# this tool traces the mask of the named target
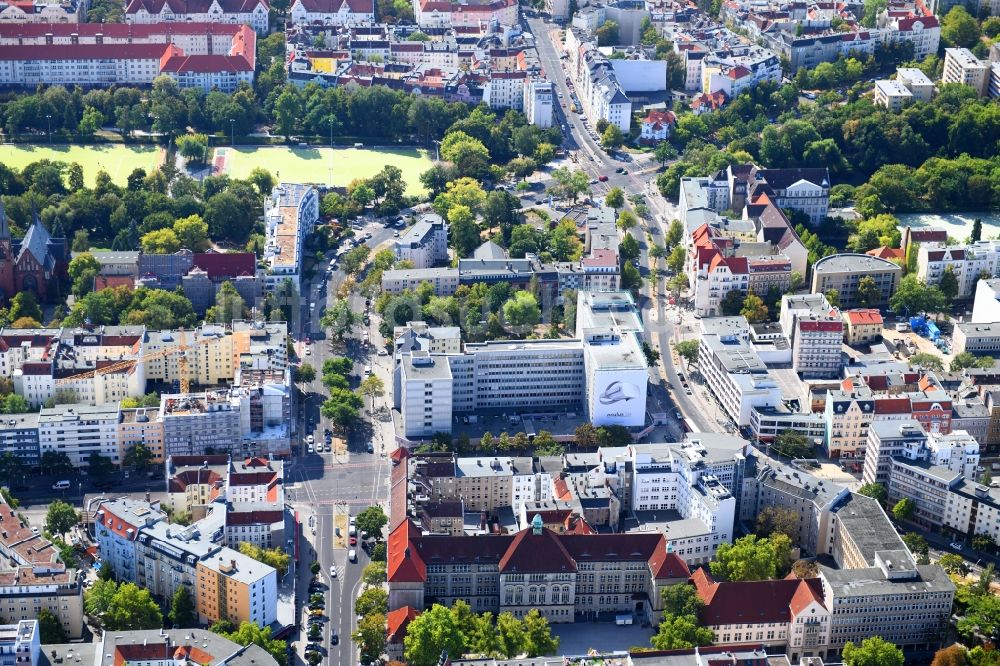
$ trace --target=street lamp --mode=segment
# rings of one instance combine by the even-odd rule
[[[231,147],[235,145],[234,136],[235,119],[230,119],[231,129]]]
[[[51,126],[51,118],[52,118],[51,114],[46,114],[46,117],[48,125],[48,137],[50,145],[52,143]]]
[[[330,147],[333,148],[333,131],[335,120],[335,118],[331,116],[328,121],[330,129]]]

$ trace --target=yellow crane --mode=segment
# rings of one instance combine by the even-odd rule
[[[187,352],[191,346],[180,340],[177,345],[167,349],[140,354],[137,358],[125,360],[110,364],[103,367],[71,375],[56,380],[55,384],[62,384],[99,375],[109,374],[128,369],[140,362],[144,362],[160,358],[165,358],[174,354],[181,353],[178,362],[180,392],[185,393],[190,393],[190,380],[188,374],[188,363]],[[200,340],[193,344],[205,344],[209,340]]]

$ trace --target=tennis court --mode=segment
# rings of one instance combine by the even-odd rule
[[[105,170],[116,184],[124,186],[133,169],[140,168],[150,171],[158,167],[165,155],[162,148],[155,146],[91,145],[2,144],[0,148],[0,162],[12,168],[22,169],[29,164],[44,159],[69,163],[78,162],[83,169],[85,182],[88,187],[92,187],[100,170]]]

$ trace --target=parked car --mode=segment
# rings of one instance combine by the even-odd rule
[[[602,175],[599,176],[598,179],[600,182],[607,182],[608,180],[608,176],[602,174]]]
[[[955,550],[959,550],[959,551],[963,549],[963,544],[962,544],[958,542],[952,542],[948,545],[953,549]]]

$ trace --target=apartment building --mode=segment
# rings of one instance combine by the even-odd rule
[[[83,600],[81,580],[78,570],[67,568],[60,560],[58,551],[49,540],[34,532],[10,506],[0,499],[0,521],[4,527],[0,534],[0,612],[8,622],[24,622],[36,620],[41,609],[48,610],[56,617],[68,637],[74,639],[81,637],[83,628]]]
[[[230,462],[229,454],[212,454],[214,455],[172,456],[167,458],[165,471],[167,482],[167,495],[166,502],[174,513],[190,513],[198,520],[207,513],[207,507],[218,499],[225,498],[225,485]]]
[[[549,81],[542,79],[525,80],[523,96],[523,102],[524,112],[529,124],[537,126],[544,129],[552,126],[555,100],[553,84]]]
[[[265,279],[265,290],[274,291],[284,280],[291,280],[296,290],[299,290],[301,277],[303,244],[319,218],[319,196],[315,188],[302,184],[280,183],[273,190],[266,204],[265,219],[266,242],[264,252],[264,260],[268,265],[269,271]]]
[[[41,409],[38,418],[38,438],[40,455],[48,452],[65,453],[73,466],[79,468],[86,467],[91,453],[110,459],[116,466],[122,463],[121,451],[118,440],[118,431],[120,419],[120,410],[118,402],[100,405],[70,404]]]
[[[453,3],[436,0],[412,0],[416,23],[422,28],[461,27],[475,27],[494,23],[501,26],[517,25],[518,17],[518,3],[514,0],[492,0],[481,2],[462,1]]]
[[[974,479],[980,458],[980,447],[978,442],[965,431],[956,431],[946,434],[925,431],[919,422],[912,419],[898,422],[875,421],[870,425],[868,443],[866,448],[864,471],[862,479],[864,483],[878,483],[887,486],[894,458],[926,461],[930,466],[944,468],[967,479]]]
[[[552,477],[530,458],[502,456],[486,457],[457,457],[452,454],[415,458],[410,465],[410,477],[417,486],[419,495],[426,495],[430,503],[443,503],[461,501],[465,511],[495,513],[503,507],[512,507],[516,515],[526,503],[546,502],[552,499]]]
[[[277,618],[277,572],[272,568],[214,541],[215,536],[221,534],[225,518],[225,505],[221,505],[201,520],[188,526],[171,525],[156,505],[124,498],[100,502],[94,517],[95,535],[103,560],[110,564],[118,580],[136,583],[161,600],[169,600],[179,586],[187,586],[193,597],[201,621],[210,624],[220,620],[257,622],[262,627],[270,626]]]
[[[750,425],[753,408],[774,408],[782,403],[781,389],[769,374],[766,366],[748,342],[731,332],[704,332],[700,338],[699,355],[699,369],[704,377],[708,388],[717,398],[728,416],[740,427]],[[703,320],[703,326],[710,326],[710,320]]]
[[[96,656],[94,666],[105,666],[128,663],[137,666],[158,666],[170,662],[184,661],[188,663],[198,663],[204,666],[276,666],[277,662],[264,648],[254,644],[243,646],[210,631],[185,629],[152,629],[154,630],[106,631],[101,633],[93,650]]]
[[[431,268],[436,264],[448,261],[448,224],[437,214],[424,214],[421,219],[394,242],[394,250],[397,261],[407,261],[412,262],[414,268],[419,269]]]
[[[590,122],[595,124],[600,120],[604,120],[619,127],[622,132],[626,134],[630,131],[632,110],[632,104],[619,81],[610,60],[598,50],[596,41],[589,35],[575,28],[571,28],[566,31],[564,47],[569,55],[567,62],[571,78],[575,81],[577,96]]]
[[[10,453],[18,458],[26,467],[37,468],[40,462],[40,451],[38,423],[39,418],[37,413],[4,415],[0,420],[0,455]]]
[[[460,598],[466,600],[475,612],[512,613],[519,618],[535,608],[552,623],[574,622],[577,617],[595,617],[600,613],[629,614],[655,623],[662,611],[661,591],[668,586],[684,582],[691,572],[678,555],[668,552],[664,535],[650,533],[580,534],[558,534],[545,528],[540,514],[533,517],[531,528],[512,534],[478,537],[423,536],[409,519],[392,530],[388,542],[389,610],[407,607],[422,611],[430,602],[449,604]]]
[[[433,354],[421,348],[397,354],[393,394],[396,408],[401,410],[405,437],[424,437],[451,430],[453,415],[492,409],[576,412],[582,409],[594,425],[616,424],[631,427],[645,424],[647,365],[639,341],[643,326],[631,295],[621,291],[598,292],[582,291],[578,294],[576,330],[579,338],[556,340],[499,341],[465,344],[462,353]]]
[[[847,309],[869,306],[881,306],[886,304],[897,288],[903,271],[899,265],[881,258],[863,254],[843,253],[821,258],[814,264],[811,291],[815,294],[822,294],[834,289],[838,293],[841,307]],[[857,290],[859,282],[866,277],[871,277],[879,289],[880,295],[877,303],[860,303]]]
[[[914,102],[930,102],[933,97],[935,90],[934,83],[925,75],[921,69],[914,68],[897,67],[897,73],[896,80],[907,88],[911,94]]]
[[[163,423],[159,420],[157,408],[121,408],[120,413],[120,421],[118,425],[118,441],[120,460],[124,461],[130,449],[141,446],[148,450],[151,455],[150,463],[161,464],[166,460],[165,453]]]
[[[835,378],[840,376],[842,367],[841,348],[844,327],[840,312],[831,306],[823,294],[805,295],[782,295],[780,318],[782,331],[792,344],[792,355],[793,369],[803,378]]]
[[[375,5],[374,0],[295,0],[289,9],[290,16],[293,24],[354,25],[366,23],[375,23]]]
[[[81,24],[86,20],[86,3],[72,1],[56,2],[19,2],[15,0],[6,0],[0,7],[0,24],[24,25],[45,24],[60,24],[64,23]]]
[[[40,651],[40,632],[38,620],[22,620],[15,623],[0,625],[0,662],[5,666],[34,666],[39,663]]]
[[[256,54],[256,34],[250,28],[234,26],[227,45],[214,55],[211,48],[189,39],[185,49],[171,42],[170,34],[162,30],[157,34],[150,32],[140,37],[141,43],[130,42],[118,36],[128,30],[124,24],[108,26],[107,36],[85,27],[78,35],[71,30],[83,24],[43,26],[51,29],[47,44],[26,41],[8,30],[0,40],[0,83],[10,86],[61,85],[105,86],[116,85],[149,85],[158,75],[166,75],[176,80],[180,87],[196,87],[207,91],[215,88],[232,93],[241,82],[253,83]],[[70,38],[57,41],[57,37]],[[206,25],[205,32],[212,30]]]
[[[986,240],[967,245],[951,246],[928,243],[920,246],[917,257],[917,275],[924,283],[939,285],[945,272],[950,271],[957,279],[959,288],[958,297],[965,298],[973,296],[977,284],[984,274],[992,277],[1000,274],[1000,241],[992,241]]]
[[[864,345],[881,341],[884,323],[880,311],[876,309],[853,309],[843,311],[842,316],[844,323],[844,342],[851,346]]]
[[[196,3],[173,0],[131,0],[126,4],[124,18],[127,23],[146,24],[173,23],[224,23],[238,25],[249,25],[259,34],[266,34],[268,26],[269,5],[266,0],[214,0],[210,3],[205,0]]]
[[[829,553],[829,539],[832,529],[831,521],[833,508],[847,498],[850,493],[845,486],[815,476],[800,467],[794,467],[775,459],[762,456],[756,451],[747,457],[747,468],[741,493],[740,520],[747,524],[752,523],[760,512],[766,509],[784,509],[792,512],[798,516],[797,534],[792,543],[806,553],[814,555]]]
[[[942,76],[942,83],[957,83],[969,86],[981,97],[987,93],[990,76],[988,64],[980,60],[965,48],[945,48],[944,66]]]
[[[234,401],[227,390],[216,390],[199,393],[162,395],[158,417],[163,429],[164,452],[166,456],[203,454],[210,451],[225,451],[242,453],[243,441],[241,434],[241,413],[239,401]]]
[[[913,94],[903,83],[897,80],[879,80],[875,82],[873,99],[876,105],[880,105],[893,112],[897,112],[901,110],[913,100]]]
[[[732,541],[737,501],[734,495],[742,484],[743,462],[742,447],[717,436],[691,433],[686,442],[678,444],[656,444],[628,447],[633,477],[629,485],[631,493],[631,510],[643,516],[666,514],[668,547],[689,565],[706,564],[713,559],[719,546]]]

